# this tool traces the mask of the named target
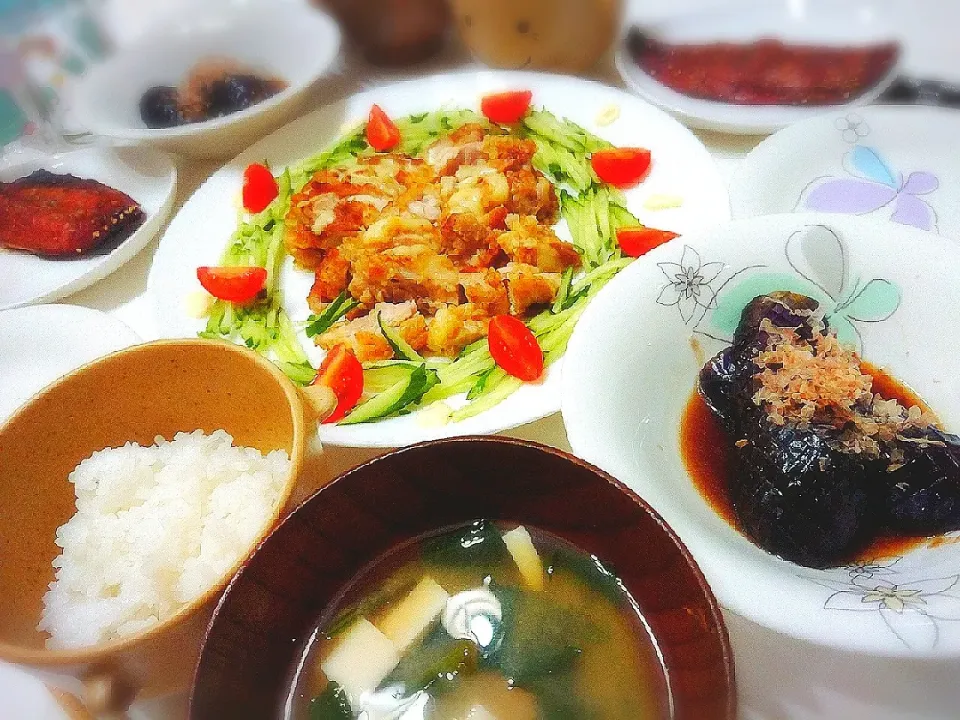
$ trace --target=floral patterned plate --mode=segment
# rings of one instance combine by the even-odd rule
[[[744,159],[731,182],[731,203],[735,218],[786,212],[819,212],[876,217],[960,240],[960,156],[956,151],[956,138],[960,136],[960,113],[953,110],[922,107],[871,107],[823,116],[788,127],[765,140]]]
[[[723,606],[769,629],[816,643],[884,656],[960,657],[960,532],[936,539],[905,554],[873,558],[854,565],[826,570],[807,569],[783,560],[755,546],[715,512],[694,487],[681,459],[679,423],[701,365],[729,341],[743,307],[756,295],[782,289],[803,292],[819,300],[844,341],[858,347],[864,358],[890,371],[929,403],[947,430],[960,431],[960,350],[957,342],[960,326],[959,246],[938,236],[886,222],[821,214],[771,216],[736,222],[712,231],[685,235],[647,254],[610,283],[587,309],[570,342],[562,382],[562,410],[571,446],[577,454],[621,479],[656,508],[690,549]]]

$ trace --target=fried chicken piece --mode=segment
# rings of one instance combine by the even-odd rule
[[[498,243],[512,262],[530,265],[547,272],[559,273],[571,266],[576,267],[580,262],[580,257],[573,245],[564,242],[558,238],[552,228],[539,224],[534,217],[528,216],[508,215],[506,221],[509,231],[498,235]]]
[[[510,263],[499,271],[506,283],[510,309],[510,313],[519,317],[524,317],[532,306],[552,303],[555,299],[561,283],[561,277],[559,273],[541,271],[531,265],[520,263]]]
[[[495,269],[489,268],[485,271],[472,273],[460,273],[459,282],[464,292],[467,302],[477,307],[490,317],[510,313],[510,304],[506,286],[501,275]]]
[[[470,303],[459,305],[453,305],[439,309],[428,325],[428,334],[427,347],[431,354],[454,357],[467,345],[486,336],[490,318],[483,309]]]
[[[466,270],[480,269],[491,266],[502,251],[497,241],[498,235],[506,228],[505,224],[506,210],[500,205],[481,217],[470,213],[456,213],[448,216],[439,227],[442,239],[441,251],[449,257],[457,267]]]
[[[144,222],[145,215],[139,204],[127,195],[96,181],[68,175],[58,175],[45,170],[39,170],[26,177],[7,183],[0,183],[0,246],[23,250],[42,256],[75,256],[88,252],[106,242],[126,239]]]
[[[536,143],[532,140],[515,138],[508,135],[488,135],[483,141],[483,151],[490,164],[501,172],[514,171],[529,166],[537,149]]]
[[[396,155],[383,155],[365,159],[353,166],[320,171],[291,199],[291,208],[286,219],[286,247],[300,265],[312,269],[317,268],[327,251],[340,246],[344,241],[361,233],[385,214],[401,212],[412,202],[422,198],[425,189],[435,178],[433,171],[422,160]]]
[[[444,305],[457,303],[459,299],[458,273],[450,258],[440,254],[440,234],[428,220],[405,215],[381,219],[360,236],[344,244],[340,250],[350,262],[353,276],[348,287],[350,294],[367,307],[382,301],[391,303],[415,300],[422,311],[432,314],[438,308]]]
[[[511,214],[534,216],[542,223],[551,225],[556,223],[559,217],[559,202],[553,185],[546,177],[529,167],[523,167],[518,169],[506,171],[505,175],[508,183],[508,189],[509,200],[505,205]]]
[[[361,362],[370,362],[393,359],[394,351],[383,335],[378,323],[378,315],[384,324],[397,328],[402,338],[416,350],[425,349],[428,335],[426,320],[418,313],[415,302],[408,302],[396,304],[379,303],[367,314],[354,320],[339,322],[315,339],[316,344],[328,351],[340,343],[350,348]]]
[[[343,291],[348,287],[351,276],[350,271],[350,263],[341,255],[339,247],[326,252],[316,269],[314,282],[307,299],[309,307],[315,312],[320,312],[319,308],[324,304],[332,301]]]

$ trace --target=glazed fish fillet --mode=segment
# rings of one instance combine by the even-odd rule
[[[90,251],[106,242],[125,239],[143,223],[145,216],[139,204],[127,195],[96,181],[39,170],[28,176],[9,183],[0,183],[0,246],[20,250],[43,256],[76,256]]]

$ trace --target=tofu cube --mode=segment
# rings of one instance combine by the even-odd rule
[[[365,693],[372,692],[399,663],[400,653],[392,641],[365,618],[360,618],[344,634],[340,642],[321,664],[321,668],[328,679],[339,684],[345,691],[352,707],[357,711],[360,707],[361,696]]]
[[[401,655],[422,636],[444,609],[449,598],[448,594],[432,577],[426,576],[417,585],[395,608],[380,621],[379,626],[381,632],[390,639]]]

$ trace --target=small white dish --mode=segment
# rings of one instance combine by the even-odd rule
[[[49,304],[0,311],[0,377],[4,378],[0,386],[0,425],[7,420],[18,407],[47,385],[79,367],[108,354],[142,342],[139,336],[125,324],[102,312],[74,305]]]
[[[898,33],[890,18],[890,9],[877,0],[852,0],[848,3],[829,0],[752,0],[708,12],[681,15],[644,25],[640,7],[635,3],[626,23],[627,28],[637,25],[656,38],[671,43],[751,42],[765,38],[774,38],[790,43],[824,46],[858,46],[899,40]],[[825,106],[741,105],[696,98],[675,91],[652,78],[634,61],[624,38],[618,45],[615,60],[619,72],[626,85],[642,97],[672,113],[689,126],[737,134],[767,134],[785,126],[837,108],[868,104],[878,97],[896,78],[900,63],[895,63],[881,81],[847,103]]]
[[[374,102],[396,117],[447,107],[477,109],[482,95],[504,89],[532,89],[534,105],[568,118],[617,145],[647,147],[653,154],[652,170],[641,185],[625,193],[630,210],[649,225],[682,233],[715,225],[730,218],[725,186],[713,159],[695,136],[668,115],[622,91],[575,78],[527,72],[483,71],[432,76],[366,91],[304,117],[262,140],[213,175],[181,209],[162,239],[151,270],[149,285],[161,337],[194,337],[206,323],[187,314],[185,301],[200,289],[195,270],[200,265],[216,265],[238,223],[237,197],[246,165],[267,160],[275,171],[321,150],[342,134],[344,128],[365,120]],[[359,447],[399,447],[427,440],[458,435],[494,433],[536,420],[559,410],[559,368],[563,360],[552,366],[541,383],[526,385],[491,410],[455,424],[426,423],[419,413],[375,422],[348,426],[322,425],[320,437],[328,445]],[[308,318],[306,300],[314,274],[296,269],[288,256],[281,278],[286,310],[295,324]],[[680,195],[681,206],[657,211],[646,207],[647,200],[658,195]],[[601,111],[614,105],[620,111],[618,120],[600,128],[594,123]],[[324,355],[302,332],[301,341],[315,368]]]
[[[78,85],[73,97],[77,122],[93,133],[124,144],[139,143],[152,144],[175,153],[199,158],[222,158],[231,156],[288,120],[301,106],[308,88],[332,66],[340,50],[340,27],[328,15],[299,0],[281,0],[277,2],[240,3],[227,8],[201,8],[184,15],[178,22],[157,27],[133,46],[124,48],[90,71]],[[139,99],[148,88],[158,85],[178,85],[198,61],[212,57],[228,58],[290,83],[285,90],[243,111],[220,118],[166,129],[148,129],[139,116]]]
[[[864,359],[888,370],[928,402],[948,432],[960,430],[960,377],[957,373],[960,291],[956,278],[960,246],[931,234],[880,221],[817,214],[769,216],[734,222],[718,229],[684,236],[650,252],[611,281],[586,310],[571,339],[565,361],[561,393],[563,417],[573,452],[619,478],[651,504],[690,549],[723,607],[775,632],[858,654],[920,658],[960,657],[960,532],[904,553],[824,571],[802,567],[763,551],[719,516],[695,487],[684,466],[680,446],[680,421],[702,365],[726,344],[747,301],[773,290],[792,290],[815,296],[830,313],[829,320],[842,339],[858,343]]]
[[[26,161],[0,169],[0,181],[10,181],[26,176],[39,169],[95,180],[125,193],[139,203],[145,215],[144,223],[127,238],[107,251],[94,250],[78,257],[62,258],[45,258],[23,251],[0,248],[0,310],[30,303],[56,300],[78,291],[104,278],[136,255],[154,236],[163,224],[172,206],[176,187],[177,171],[169,157],[151,149],[91,148]]]
[[[880,106],[832,113],[785,128],[758,145],[739,165],[730,183],[731,203],[735,218],[779,213],[816,211],[877,217],[960,240],[960,157],[955,150],[960,131],[960,113],[952,110],[923,107]]]

